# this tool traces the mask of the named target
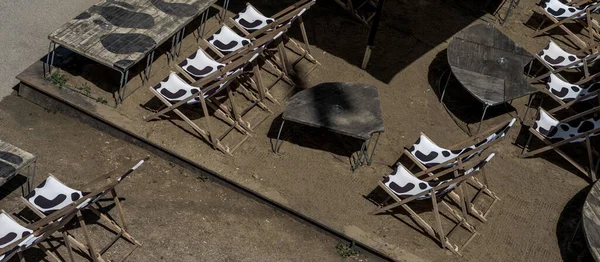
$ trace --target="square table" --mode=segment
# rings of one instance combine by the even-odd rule
[[[478,132],[488,107],[502,104],[538,91],[529,84],[524,74],[525,65],[532,61],[533,56],[493,26],[487,23],[471,26],[455,34],[447,49],[448,62],[452,72],[457,79],[473,96],[484,104],[484,108],[479,127]],[[442,102],[444,97],[446,86],[441,97]]]
[[[360,139],[363,143],[356,159],[351,163],[353,171],[365,164],[370,165],[381,133],[384,131],[379,95],[376,87],[359,83],[331,82],[333,83],[323,83],[296,93],[289,101],[282,116],[283,120],[278,133],[274,150],[275,154],[279,152],[279,144],[281,131],[286,120],[317,128],[323,128],[332,132]],[[370,144],[375,133],[377,137],[369,155]]]
[[[23,171],[26,171],[27,183],[27,192],[23,192],[24,195],[28,194],[31,189],[31,184],[35,178],[36,164],[37,159],[34,155],[6,142],[0,140],[0,187],[18,174],[22,174]],[[31,170],[31,166],[33,166],[33,171]]]
[[[49,35],[50,44],[46,64],[49,64],[49,74],[54,61],[55,48],[57,44],[78,54],[115,70],[121,73],[121,79],[119,84],[117,104],[123,100],[129,69],[147,56],[146,69],[142,72],[146,81],[149,77],[155,49],[173,36],[173,42],[171,48],[172,55],[177,53],[184,36],[184,27],[218,0],[180,0],[176,1],[150,0],[131,0],[126,2],[105,0],[94,5]],[[203,23],[206,19],[207,11],[203,19]]]

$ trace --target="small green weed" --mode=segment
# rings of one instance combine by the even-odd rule
[[[88,96],[91,96],[91,86],[86,82],[83,83],[76,86],[74,87],[83,93]]]
[[[356,256],[360,255],[360,251],[359,250],[355,248],[355,243],[353,242],[349,244],[340,243],[336,245],[336,250],[337,254],[343,258],[347,258]]]
[[[96,97],[96,102],[98,103],[107,104],[108,102],[105,98],[99,97],[97,99]]]
[[[55,71],[50,75],[48,80],[54,85],[60,88],[64,87],[68,80],[64,74],[63,74],[58,70],[56,71]]]

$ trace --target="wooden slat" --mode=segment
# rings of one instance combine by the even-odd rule
[[[212,5],[217,0],[190,0],[168,1],[132,0],[125,3],[131,6],[125,7],[109,2],[103,1],[91,7],[83,14],[67,23],[49,35],[49,39],[72,51],[105,65],[122,70],[126,70],[142,59],[157,46],[165,42],[186,25]],[[111,44],[102,43],[102,39],[112,34],[140,34],[125,40],[123,35],[117,35]],[[117,22],[124,27],[120,27],[109,22]],[[120,61],[130,60],[131,62],[122,64]],[[151,20],[153,21],[153,25],[144,24]],[[110,25],[107,29],[102,23]]]

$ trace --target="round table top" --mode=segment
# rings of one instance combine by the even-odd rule
[[[596,261],[600,261],[600,184],[597,180],[593,186],[587,197],[583,207],[582,213],[582,217],[583,229],[590,252]]]

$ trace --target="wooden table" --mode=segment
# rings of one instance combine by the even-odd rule
[[[324,83],[299,92],[290,98],[282,117],[283,121],[279,130],[274,150],[277,154],[279,149],[279,140],[285,121],[290,121],[317,128],[322,128],[340,134],[360,139],[364,141],[357,157],[352,162],[352,171],[365,164],[370,165],[381,133],[384,131],[380,102],[377,88],[369,85],[358,83]],[[372,138],[377,133],[377,138],[374,143],[370,154],[369,154]]]
[[[582,212],[582,217],[583,229],[590,252],[596,261],[600,261],[600,184],[598,179],[594,184],[585,201]]]
[[[26,171],[27,183],[27,188],[23,195],[26,195],[31,189],[31,183],[35,179],[36,160],[37,160],[35,156],[15,146],[1,140],[0,141],[0,186],[18,174],[23,174],[23,171]],[[33,170],[31,170],[31,166],[33,166]]]
[[[524,74],[524,67],[533,60],[533,56],[493,26],[489,24],[477,24],[460,31],[454,36],[447,49],[448,62],[452,72],[457,79],[473,96],[484,104],[484,111],[481,118],[483,120],[488,107],[502,104],[538,91],[529,84]],[[445,86],[441,100],[445,91]]]
[[[141,61],[145,56],[147,59],[143,79],[148,80],[155,49],[172,37],[171,55],[177,53],[184,35],[184,27],[218,0],[181,0],[175,1],[153,0],[140,0],[118,1],[104,0],[94,5],[52,33],[48,37],[51,42],[46,62],[50,65],[49,70],[54,62],[54,51],[57,44],[87,58],[116,70],[122,74],[118,91],[118,98],[122,101],[129,70],[134,65]]]

